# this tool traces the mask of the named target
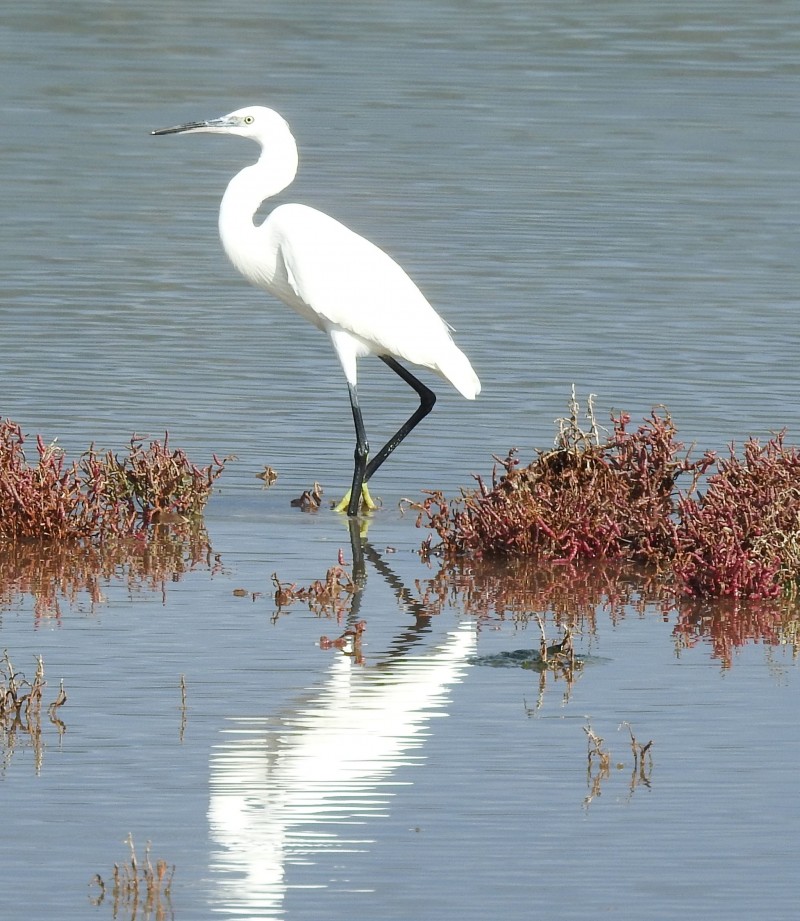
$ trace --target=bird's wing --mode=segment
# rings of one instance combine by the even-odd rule
[[[293,204],[278,207],[265,222],[271,245],[276,246],[285,271],[284,281],[294,299],[284,297],[295,309],[322,328],[339,328],[364,341],[377,353],[390,354],[424,366],[435,367],[437,353],[444,342],[451,341],[448,328],[403,269],[382,250],[329,216],[306,206]]]

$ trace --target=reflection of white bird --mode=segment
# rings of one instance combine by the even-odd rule
[[[380,249],[322,212],[297,203],[279,206],[258,226],[253,219],[261,203],[287,187],[296,175],[298,160],[296,143],[285,120],[273,110],[257,106],[244,108],[222,117],[153,131],[157,135],[185,132],[227,133],[253,139],[262,146],[260,160],[238,173],[230,182],[220,205],[219,227],[224,249],[237,269],[252,283],[267,290],[329,335],[347,378],[356,434],[355,462],[352,489],[338,507],[356,516],[362,494],[366,506],[372,507],[366,483],[394,449],[433,408],[436,395],[396,360],[402,359],[432,370],[451,382],[464,397],[473,400],[480,391],[480,383],[467,358],[454,343],[446,325],[402,268]],[[367,441],[357,395],[357,359],[368,354],[377,355],[418,393],[421,405],[369,462]]]
[[[424,761],[423,745],[433,730],[434,718],[449,711],[454,688],[463,681],[478,643],[474,622],[463,622],[434,644],[385,659],[379,667],[356,667],[351,656],[337,655],[316,692],[264,720],[237,718],[227,725],[211,754],[209,820],[212,843],[211,872],[216,891],[212,909],[225,911],[232,917],[283,918],[287,891],[295,883],[291,869],[299,864],[314,868],[317,888],[324,888],[325,855],[335,856],[337,878],[342,875],[346,851],[368,849],[376,817],[388,813],[393,784],[408,784],[414,778],[397,776],[401,768]]]

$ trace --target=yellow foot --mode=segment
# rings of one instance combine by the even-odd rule
[[[362,484],[361,509],[373,510],[379,507],[372,498],[369,492],[367,484]],[[334,506],[334,510],[338,512],[346,512],[350,501],[352,490],[348,490],[345,496],[339,503]]]

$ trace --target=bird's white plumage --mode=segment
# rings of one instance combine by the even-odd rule
[[[332,218],[312,208],[292,204],[277,208],[258,231],[279,254],[278,264],[282,271],[270,287],[274,294],[327,332],[347,333],[360,345],[362,354],[387,354],[439,372],[469,397],[476,394],[474,381],[458,368],[459,351],[453,342],[447,327],[403,269],[383,251]],[[333,340],[340,354],[346,340],[340,336]],[[355,376],[352,370],[347,375],[354,384]]]
[[[446,378],[465,398],[474,399],[480,391],[480,383],[466,356],[454,343],[448,328],[403,269],[382,250],[329,216],[303,204],[277,206],[262,223],[256,223],[256,213],[263,201],[279,193],[295,179],[298,163],[297,145],[287,123],[276,111],[261,107],[247,107],[220,118],[157,130],[154,134],[201,132],[232,134],[252,139],[262,147],[258,161],[237,173],[228,185],[220,206],[219,227],[223,247],[236,268],[252,283],[270,292],[328,335],[347,377],[356,435],[355,465],[351,490],[337,507],[355,517],[362,501],[366,507],[374,508],[366,483],[398,445],[433,408],[436,395],[396,359],[428,368]],[[419,407],[371,460],[357,392],[357,359],[371,353],[378,356],[419,395]]]
[[[231,180],[221,203],[219,224],[222,243],[231,261],[254,285],[264,288],[331,336],[349,382],[356,384],[356,359],[367,354],[390,355],[433,370],[451,382],[465,397],[472,399],[480,392],[480,384],[466,357],[455,344],[447,326],[407,274],[388,254],[328,215],[302,204],[283,205],[273,210],[261,225],[253,221],[261,202],[282,190],[294,179],[298,163],[296,144],[287,123],[272,110],[251,106],[216,121],[231,124],[230,129],[214,123],[191,130],[225,131],[253,138],[263,146],[258,162],[244,169]]]

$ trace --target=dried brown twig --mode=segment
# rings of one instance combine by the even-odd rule
[[[41,770],[44,753],[41,720],[43,695],[46,685],[44,663],[41,656],[36,656],[36,671],[32,682],[16,670],[6,649],[0,664],[0,746],[3,751],[4,766],[7,766],[21,738],[30,744],[33,749],[37,774]],[[58,716],[58,710],[68,701],[62,678],[58,694],[48,707],[48,717],[61,736],[67,729]]]
[[[114,918],[118,918],[121,910],[126,910],[132,919],[137,918],[140,908],[145,917],[164,918],[171,914],[171,888],[176,866],[169,866],[165,860],[158,860],[154,867],[150,857],[151,845],[149,840],[145,846],[144,867],[139,864],[132,836],[130,832],[124,842],[130,847],[130,860],[122,865],[114,864],[112,890],[112,906]],[[91,898],[92,904],[99,905],[105,900],[107,888],[101,875],[97,873],[90,883],[98,888],[98,895]]]

